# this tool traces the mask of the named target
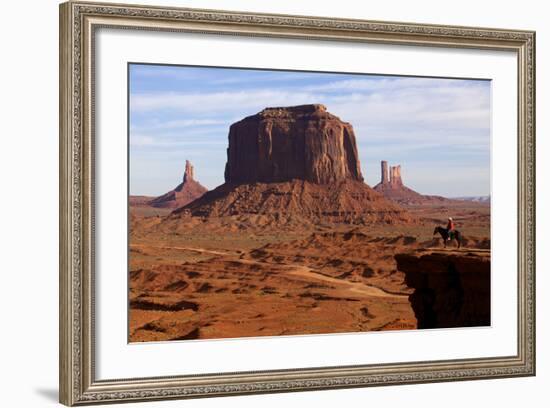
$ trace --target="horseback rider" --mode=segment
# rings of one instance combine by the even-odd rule
[[[447,237],[447,241],[450,241],[452,238],[452,234],[454,233],[455,229],[455,224],[451,216],[448,219],[447,228],[446,226],[448,236]]]

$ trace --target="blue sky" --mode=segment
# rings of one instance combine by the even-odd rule
[[[131,64],[129,73],[130,101],[130,195],[159,195],[174,188],[182,179],[186,159],[195,165],[195,177],[210,190],[223,183],[228,131],[230,124],[270,106],[286,106],[314,103],[323,103],[330,112],[353,125],[357,139],[362,171],[368,185],[374,186],[380,180],[380,160],[387,160],[390,165],[401,164],[404,183],[420,193],[453,196],[486,195],[490,193],[491,81],[384,76],[375,75],[274,71]]]

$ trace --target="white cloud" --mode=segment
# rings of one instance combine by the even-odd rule
[[[226,122],[221,120],[213,119],[182,119],[180,120],[171,120],[164,122],[160,122],[155,125],[156,128],[162,129],[181,128],[186,127],[201,126],[205,126],[225,124]]]
[[[456,80],[450,79],[419,78],[411,77],[390,78],[386,77],[382,78],[373,76],[368,78],[362,78],[338,80],[320,85],[310,86],[306,87],[307,90],[325,91],[386,91],[397,90],[401,91],[405,89],[423,89],[449,87],[455,88],[461,86]]]
[[[143,147],[152,148],[152,147],[173,149],[178,147],[201,146],[201,147],[212,146],[227,146],[227,140],[223,138],[211,139],[206,139],[198,137],[189,137],[185,138],[179,137],[170,137],[164,138],[156,136],[130,132],[130,147],[137,148]]]
[[[154,119],[138,125],[134,124],[131,126],[131,130],[139,133],[146,132],[158,134],[168,131],[168,132],[179,129],[184,130],[191,128],[208,128],[216,126],[227,126],[230,124],[226,120],[212,119],[183,119],[167,120],[163,121],[158,119]]]
[[[160,126],[166,128],[208,124],[211,119],[197,119],[212,114],[235,117],[253,114],[267,106],[286,106],[295,104],[320,103],[327,105],[329,111],[358,127],[374,126],[384,124],[392,127],[401,126],[415,126],[453,128],[487,128],[489,124],[490,106],[489,94],[484,86],[467,85],[456,85],[464,81],[406,78],[404,79],[382,80],[363,79],[339,81],[316,87],[297,88],[299,90],[279,89],[255,89],[244,91],[201,93],[184,93],[164,92],[144,94],[132,94],[131,99],[131,108],[133,113],[158,112],[171,112],[175,114],[185,115],[185,119],[168,121]],[[348,90],[338,94],[322,92],[327,89]],[[376,91],[371,93],[359,91],[366,88]],[[224,122],[217,119],[217,124]]]
[[[190,139],[206,132],[212,134],[213,126],[228,126],[233,122],[269,106],[284,106],[307,103],[324,103],[330,111],[354,126],[358,141],[400,143],[402,148],[420,149],[424,146],[434,146],[438,143],[450,146],[466,145],[475,148],[489,148],[490,101],[486,86],[469,83],[464,86],[464,81],[405,78],[386,80],[374,80],[366,79],[338,81],[325,85],[331,89],[364,88],[368,87],[377,88],[375,93],[362,93],[355,90],[351,93],[327,94],[320,92],[291,91],[280,89],[204,93],[200,94],[165,92],[131,95],[132,111],[142,115],[163,112],[169,111],[171,116],[179,116],[183,118],[155,122],[135,128],[138,132],[148,132],[150,138],[164,136],[163,130],[178,129],[196,126],[204,126],[204,132],[195,130],[171,136]],[[232,119],[212,119],[213,114]],[[226,138],[227,128],[219,135]]]
[[[151,146],[156,144],[157,143],[157,139],[155,137],[151,136],[144,135],[138,134],[131,134],[130,141],[130,145],[133,146],[139,147],[144,146]]]
[[[215,113],[222,114],[254,108],[261,106],[282,106],[297,103],[309,103],[318,96],[310,93],[270,90],[252,90],[248,91],[202,93],[183,93],[167,92],[131,95],[130,104],[132,112],[171,111],[178,111],[182,113],[201,114],[205,115]]]
[[[456,150],[458,159],[472,155],[485,158],[489,153],[491,104],[488,83],[467,81],[414,78],[368,79],[364,78],[329,82],[319,86],[273,85],[244,90],[217,92],[150,92],[131,95],[131,114],[141,120],[132,126],[131,140],[132,146],[154,146],[172,153],[191,149],[200,156],[208,153],[208,144],[223,152],[227,143],[227,132],[230,124],[269,106],[287,106],[311,103],[324,103],[330,112],[353,125],[360,150],[368,155],[370,162],[386,159],[394,162],[394,157],[400,160],[408,154],[419,158],[438,149],[453,154]],[[447,178],[455,180],[456,194],[468,192],[468,178],[481,172],[488,175],[488,165],[483,162],[475,169],[459,172],[446,165],[438,169],[437,176],[443,180]],[[436,193],[448,184],[435,180],[433,170],[422,173],[409,169],[407,174],[412,184],[419,187],[421,192]],[[224,160],[213,165],[222,176]],[[478,187],[481,191],[487,183],[479,183]],[[435,166],[435,157],[427,157]]]

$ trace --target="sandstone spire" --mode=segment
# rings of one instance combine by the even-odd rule
[[[384,184],[389,182],[388,165],[387,161],[381,161],[381,179],[380,183]]]
[[[187,181],[194,180],[194,168],[189,160],[186,160],[185,170],[183,178],[183,182],[185,183]]]
[[[403,185],[402,179],[401,176],[401,167],[402,166],[399,165],[395,166],[391,166],[390,169],[390,184],[391,184],[395,186],[399,186]]]
[[[181,183],[172,190],[162,195],[151,200],[150,205],[160,208],[176,208],[181,207],[189,203],[202,196],[207,190],[207,189],[194,179],[194,168],[190,161],[186,160],[185,165],[185,169],[182,183]]]
[[[441,203],[446,202],[446,198],[438,196],[433,196],[423,195],[415,191],[404,185],[401,173],[401,165],[390,166],[388,172],[388,166],[386,161],[381,161],[381,169],[382,173],[380,183],[374,186],[374,190],[380,193],[389,199],[400,204],[411,205],[415,205],[425,203]]]

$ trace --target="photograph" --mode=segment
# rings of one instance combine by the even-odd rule
[[[59,401],[67,406],[232,396],[257,403],[260,394],[322,394],[338,394],[333,401],[345,400],[344,388],[380,387],[367,395],[386,401],[401,384],[414,393],[429,385],[435,402],[449,397],[448,387],[467,387],[470,380],[505,379],[481,402],[494,405],[494,396],[518,406],[526,401],[498,391],[537,373],[536,286],[536,102],[536,41],[543,22],[525,19],[521,8],[504,15],[490,6],[463,7],[463,16],[433,7],[396,8],[383,3],[362,7],[294,2],[251,7],[205,4],[111,4],[74,0],[58,5],[58,54],[43,47],[48,56],[58,56],[59,81],[58,105],[51,97],[41,108],[59,108],[58,116],[39,109],[37,120],[16,120],[17,136],[26,125],[42,126],[41,116],[59,123],[58,190],[35,182],[21,184],[23,198],[31,185],[59,192],[58,202],[58,240],[40,240],[57,246],[58,289],[37,291],[57,294]],[[26,161],[11,153],[38,180]],[[470,393],[454,402],[467,406]],[[56,157],[41,148],[40,157]],[[16,245],[29,252],[20,238]]]
[[[491,326],[491,204],[492,80],[485,78],[455,78],[388,75],[382,73],[326,72],[159,64],[131,62],[127,64],[128,86],[128,341],[132,343],[276,336],[319,335],[381,331],[441,329]]]

